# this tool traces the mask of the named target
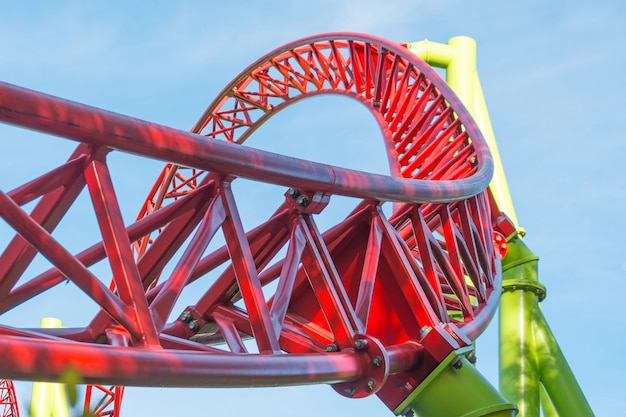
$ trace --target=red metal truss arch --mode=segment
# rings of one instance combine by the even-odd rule
[[[0,192],[0,217],[17,233],[0,256],[0,313],[37,300],[37,296],[67,279],[98,305],[101,310],[82,327],[67,329],[23,329],[0,326],[1,377],[52,380],[72,365],[88,383],[157,386],[248,386],[329,383],[345,396],[360,397],[377,393],[393,409],[453,350],[470,344],[490,321],[499,298],[499,258],[493,244],[492,215],[486,190],[493,167],[483,138],[459,100],[427,65],[398,44],[360,34],[332,34],[307,38],[279,48],[252,64],[225,88],[189,133],[5,85],[0,85],[0,120],[82,142],[66,163],[6,193]],[[240,146],[266,119],[299,99],[328,92],[353,97],[369,108],[380,125],[393,176],[377,175],[283,156]],[[114,149],[168,161],[135,223],[124,225],[106,158]],[[54,230],[82,189],[87,188],[102,237],[101,242],[74,254],[54,239]],[[244,229],[231,183],[239,177],[286,186],[284,200],[269,218],[251,230]],[[333,193],[356,198],[353,212],[326,232],[319,231],[314,218],[329,205]],[[173,310],[184,288],[197,281],[208,282],[191,305],[181,311]],[[54,267],[35,276],[23,276],[37,252],[47,258]],[[109,286],[89,268],[104,259],[112,266],[114,286]],[[215,250],[206,250],[220,231],[226,244]],[[396,202],[393,214],[387,217],[380,208],[384,201]],[[27,214],[21,207],[37,199],[34,210]],[[7,361],[19,352],[24,361]]]

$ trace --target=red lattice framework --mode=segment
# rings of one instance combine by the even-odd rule
[[[19,417],[19,413],[17,401],[15,394],[14,383],[10,380],[0,380],[0,417]]]
[[[124,390],[124,386],[116,386],[88,385],[86,388],[83,415],[85,416],[104,417],[120,417],[121,404]]]
[[[499,256],[493,242],[492,213],[487,188],[493,166],[486,144],[462,104],[430,67],[401,46],[381,39],[357,34],[329,34],[304,39],[279,48],[250,65],[224,89],[189,133],[37,93],[5,84],[0,85],[0,120],[81,142],[66,163],[6,193],[0,193],[0,217],[17,232],[0,256],[0,314],[26,303],[36,303],[38,296],[67,279],[98,305],[100,310],[82,327],[59,329],[26,329],[0,325],[0,377],[51,381],[73,366],[89,384],[153,386],[263,386],[328,383],[343,395],[356,398],[376,393],[393,410],[451,351],[470,344],[484,330],[494,313],[500,294]],[[240,146],[267,119],[298,100],[320,94],[342,94],[366,105],[381,127],[392,175],[385,176],[311,162]],[[136,222],[125,226],[106,157],[117,150],[169,162],[155,184]],[[232,183],[239,177],[284,186],[284,199],[268,219],[247,231],[242,224]],[[83,189],[88,191],[103,240],[74,254],[54,239],[55,230]],[[332,195],[354,197],[354,211],[327,231],[318,230],[315,216],[332,204]],[[175,305],[186,286],[202,282],[194,303],[176,312]],[[35,276],[23,275],[38,252],[54,266]],[[96,275],[91,266],[107,260],[114,277]],[[206,249],[220,231],[226,244],[215,250]],[[387,217],[381,208],[388,201],[395,203],[392,215]],[[38,199],[29,214],[21,207]]]

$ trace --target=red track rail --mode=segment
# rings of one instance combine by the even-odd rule
[[[304,39],[277,49],[251,65],[226,87],[189,133],[0,83],[0,121],[82,142],[65,164],[0,196],[0,217],[17,232],[0,257],[0,314],[24,303],[35,303],[39,295],[67,279],[98,304],[100,310],[84,327],[67,329],[22,329],[0,326],[0,378],[51,380],[73,365],[88,383],[154,386],[250,386],[331,383],[341,394],[355,398],[377,393],[392,409],[453,350],[470,344],[490,321],[499,300],[499,257],[493,245],[490,205],[486,190],[493,166],[484,140],[458,99],[428,66],[399,45],[365,35],[333,34]],[[377,175],[306,161],[240,146],[268,117],[303,98],[326,93],[350,96],[365,105],[380,124],[393,176]],[[169,162],[134,224],[124,225],[106,157],[117,150]],[[284,201],[268,219],[250,231],[243,228],[231,183],[239,177],[286,186]],[[84,188],[88,189],[103,241],[74,254],[54,239],[54,230]],[[355,211],[328,231],[320,233],[314,217],[325,209],[334,193],[355,198]],[[199,280],[206,283],[196,302],[180,312],[173,309],[184,287]],[[55,267],[34,277],[24,274],[37,252],[47,258]],[[106,259],[113,270],[114,292],[89,267]],[[217,250],[206,251],[217,232],[223,232],[226,244]],[[397,202],[389,219],[380,209],[383,201]],[[20,207],[41,197],[29,215]],[[131,243],[140,248],[138,260],[132,253]]]

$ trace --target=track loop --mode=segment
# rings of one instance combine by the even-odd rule
[[[32,360],[0,362],[5,378],[54,379],[69,366],[75,366],[89,383],[130,385],[213,386],[330,383],[343,390],[354,386],[354,397],[377,393],[392,410],[450,351],[469,344],[485,328],[494,313],[500,293],[499,258],[494,246],[487,186],[493,169],[488,150],[474,123],[451,91],[427,65],[398,45],[377,38],[353,34],[332,34],[307,38],[279,48],[252,64],[219,94],[190,134],[2,84],[1,120],[82,142],[67,162],[5,194],[0,192],[0,216],[16,233],[0,256],[0,313],[7,312],[22,304],[37,303],[38,296],[67,280],[97,306],[97,312],[76,328],[37,330],[0,326],[0,348],[5,359],[27,352]],[[241,146],[261,124],[285,107],[318,94],[343,94],[367,106],[381,128],[392,176],[375,175],[276,155]],[[136,222],[125,227],[107,161],[112,149],[170,161],[151,190]],[[283,186],[284,199],[271,216],[250,230],[243,227],[232,183],[241,177]],[[95,245],[73,252],[55,239],[55,230],[83,189],[88,189],[100,235]],[[355,198],[354,211],[327,231],[317,230],[316,215],[327,209],[335,193]],[[52,264],[49,270],[29,275],[28,267],[39,253]],[[107,263],[115,285],[108,287],[110,276],[98,274],[93,265]],[[195,288],[184,309],[177,307],[186,289]],[[394,202],[394,213],[387,217],[380,206],[387,201]],[[32,201],[36,207],[28,214],[23,207]],[[370,350],[354,346],[364,340]]]

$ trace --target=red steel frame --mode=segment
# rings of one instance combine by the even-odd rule
[[[16,395],[15,394],[14,383],[10,380],[0,380],[0,417],[19,417],[19,413]]]
[[[17,233],[0,255],[0,315],[24,303],[36,303],[37,296],[67,279],[99,305],[101,310],[82,328],[28,329],[0,326],[0,378],[52,380],[73,366],[87,383],[112,385],[228,387],[329,383],[344,396],[361,397],[376,393],[392,410],[453,350],[470,345],[492,319],[500,294],[499,254],[493,244],[493,214],[487,189],[493,163],[483,138],[459,100],[429,66],[399,45],[375,37],[344,33],[310,37],[281,47],[253,63],[219,94],[191,132],[185,132],[0,83],[0,121],[81,142],[66,163],[0,196],[0,217]],[[266,119],[301,99],[320,94],[342,94],[361,102],[379,122],[393,176],[377,175],[283,156],[240,146]],[[116,150],[170,162],[154,186],[136,223],[124,224],[106,157]],[[286,186],[284,201],[270,218],[251,230],[244,229],[231,183],[239,177]],[[55,229],[85,187],[90,195],[103,241],[74,254],[53,238]],[[325,210],[334,194],[355,197],[355,210],[346,218],[322,234],[316,226],[315,215]],[[209,276],[209,282],[194,304],[179,312],[172,309],[186,285]],[[54,268],[33,277],[23,276],[37,252],[48,259]],[[88,268],[105,258],[111,264],[114,286]],[[206,249],[220,229],[227,243],[215,251]],[[385,201],[394,201],[394,213],[387,218],[380,206]],[[40,198],[28,214],[20,207]]]
[[[116,386],[108,387],[100,385],[88,385],[86,388],[83,415],[87,416],[102,417],[119,417],[120,415],[121,403],[124,390],[124,386]]]

